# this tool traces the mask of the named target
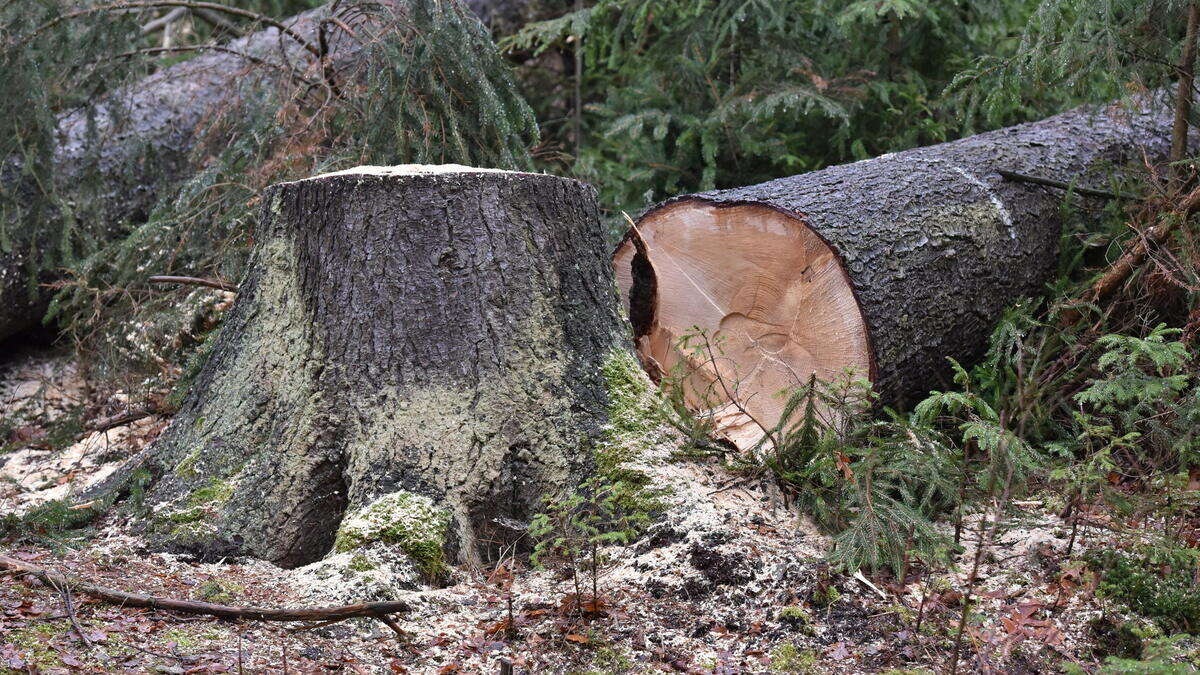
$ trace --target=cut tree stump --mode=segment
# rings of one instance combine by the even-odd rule
[[[152,510],[148,529],[160,543],[207,557],[245,553],[290,567],[319,559],[335,544],[344,551],[374,539],[398,545],[431,572],[446,553],[468,561],[504,534],[495,519],[527,521],[545,494],[557,492],[586,474],[607,421],[607,391],[602,369],[611,358],[628,358],[629,344],[592,188],[556,176],[451,166],[364,167],[273,186],[266,194],[252,262],[237,299],[181,410],[162,437],[129,465],[117,482],[130,486],[132,469],[145,468],[153,482],[145,497]]]
[[[1039,294],[1055,270],[1063,194],[1035,185],[1004,180],[999,169],[1083,182],[1104,177],[1103,168],[1143,158],[1165,160],[1170,144],[1170,105],[1153,102],[1135,109],[1084,107],[1041,121],[752,186],[674,198],[647,211],[614,252],[614,265],[644,362],[669,371],[678,363],[689,364],[693,392],[715,382],[714,366],[677,350],[678,340],[696,326],[722,345],[715,363],[748,412],[768,426],[778,421],[785,400],[775,394],[805,384],[811,375],[830,381],[848,368],[871,380],[883,403],[904,407],[946,381],[949,357],[968,362],[980,355],[999,313],[1019,297]],[[746,442],[759,435],[748,424],[730,433]]]

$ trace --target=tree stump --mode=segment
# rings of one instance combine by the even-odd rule
[[[717,367],[749,411],[768,426],[778,421],[785,401],[777,393],[805,384],[811,375],[831,381],[847,368],[872,381],[884,404],[905,406],[948,381],[948,356],[965,362],[980,356],[1000,312],[1019,297],[1039,294],[1055,271],[1064,193],[1038,185],[1007,180],[997,170],[1008,170],[1069,181],[1088,180],[1128,161],[1164,161],[1170,144],[1170,106],[1148,97],[1131,110],[1120,106],[1084,107],[1043,120],[955,141],[745,187],[679,197],[649,209],[615,252],[614,263],[642,357],[666,369],[690,359],[675,347],[685,333],[697,326],[724,345]],[[717,379],[710,364],[695,371],[697,390]],[[758,438],[752,424],[734,436]]]
[[[527,520],[544,494],[568,486],[587,472],[595,443],[606,430],[608,397],[602,368],[612,358],[627,358],[627,339],[592,188],[573,180],[538,174],[450,166],[363,167],[274,186],[266,193],[251,269],[190,393],[170,427],[140,461],[155,480],[146,497],[152,509],[149,528],[164,543],[204,555],[250,554],[286,566],[305,564],[336,548],[342,551],[374,538],[396,544],[432,569],[445,553],[470,561],[503,533],[496,519]]]

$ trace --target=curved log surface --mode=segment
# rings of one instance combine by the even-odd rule
[[[724,375],[738,379],[749,410],[769,425],[779,417],[777,391],[804,383],[812,373],[829,380],[848,367],[870,378],[884,403],[903,407],[946,380],[949,357],[968,362],[981,354],[996,318],[1014,299],[1039,293],[1055,271],[1063,195],[1036,185],[1004,180],[998,168],[1084,182],[1108,167],[1138,160],[1163,161],[1170,146],[1170,106],[1152,100],[1136,107],[1082,107],[1041,121],[742,188],[682,196],[651,208],[614,252],[614,264],[641,354],[665,369],[681,358],[674,345],[694,324],[723,344]]]

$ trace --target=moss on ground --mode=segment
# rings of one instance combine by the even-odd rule
[[[446,570],[444,549],[450,523],[450,514],[447,510],[438,508],[430,498],[402,490],[384,496],[345,518],[336,535],[334,549],[339,552],[347,552],[374,541],[398,545],[429,579],[441,578]]]
[[[840,591],[831,583],[817,585],[813,592],[812,601],[815,606],[822,608],[828,608],[837,602],[841,597]]]
[[[778,615],[778,621],[797,626],[805,626],[810,624],[812,620],[810,613],[804,608],[798,605],[793,605],[782,608]]]
[[[810,673],[814,671],[818,663],[817,654],[811,650],[802,650],[793,643],[788,642],[778,645],[770,654],[770,669],[775,672],[802,673]]]
[[[213,578],[205,581],[198,586],[194,594],[197,599],[218,604],[235,604],[238,599],[245,591],[244,587],[239,584],[222,580],[217,578]]]
[[[12,644],[21,654],[23,659],[36,670],[66,668],[59,653],[51,644],[53,638],[67,633],[71,628],[69,620],[64,619],[34,624],[28,627],[10,631],[4,637],[3,641]]]

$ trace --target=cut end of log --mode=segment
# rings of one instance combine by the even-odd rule
[[[867,326],[843,264],[836,252],[798,217],[761,204],[721,205],[697,198],[674,202],[644,216],[613,256],[616,275],[635,333],[636,345],[644,361],[665,372],[687,372],[683,385],[693,406],[708,409],[729,403],[731,397],[768,429],[779,420],[787,397],[777,395],[806,384],[811,376],[831,381],[850,368],[865,378],[872,376],[872,355]],[[735,414],[725,432],[739,445],[762,433],[755,424]],[[702,338],[681,347],[681,338],[699,331],[706,335],[714,353],[707,355]]]

